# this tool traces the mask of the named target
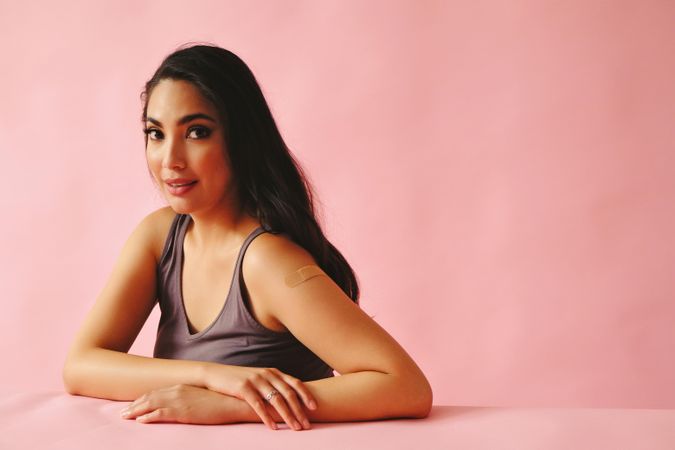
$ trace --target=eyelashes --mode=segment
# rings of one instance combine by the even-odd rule
[[[145,135],[148,136],[152,133],[159,130],[157,130],[153,128],[144,127],[142,130]],[[153,140],[154,140],[154,138],[150,138]]]
[[[188,138],[196,130],[198,135],[191,138],[197,140],[204,139],[208,138],[212,132],[209,128],[202,126],[196,126],[188,129]],[[142,130],[144,134],[152,140],[158,140],[162,139],[162,133],[159,129],[152,127],[144,127]]]

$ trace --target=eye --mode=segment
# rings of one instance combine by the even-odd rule
[[[143,131],[151,140],[154,140],[161,139],[161,135],[161,131],[155,128],[144,128]],[[160,136],[154,135],[152,134],[157,132]]]
[[[211,134],[211,130],[205,127],[201,126],[197,126],[189,129],[188,135],[192,138],[195,139],[201,139],[206,138]]]

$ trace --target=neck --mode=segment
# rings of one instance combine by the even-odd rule
[[[199,252],[212,253],[226,253],[240,246],[242,239],[258,225],[257,220],[243,212],[238,212],[230,207],[221,206],[208,210],[195,211],[189,213],[192,219],[187,231],[193,248]]]

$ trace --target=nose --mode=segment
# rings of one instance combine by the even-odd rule
[[[165,146],[162,164],[164,168],[172,169],[183,168],[185,167],[185,155],[183,143],[180,139],[165,139],[164,145]]]

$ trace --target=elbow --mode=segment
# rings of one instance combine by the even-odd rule
[[[433,403],[433,392],[430,384],[424,376],[418,385],[418,391],[415,397],[417,401],[414,403],[414,407],[411,413],[411,417],[421,419],[428,417],[431,411]]]
[[[421,419],[428,417],[431,411],[433,402],[433,392],[430,384],[424,375],[420,372],[415,376],[408,378],[406,382],[401,380],[402,385],[400,385],[399,390],[403,395],[398,404],[405,405],[399,412],[399,417],[404,417],[408,418]]]
[[[67,361],[63,366],[62,373],[62,380],[64,389],[68,394],[75,395],[75,390],[72,382],[72,378],[71,369]]]
[[[433,397],[431,393],[430,394],[425,401],[421,407],[419,412],[418,413],[419,415],[415,417],[422,419],[428,417],[431,411],[433,403]]]
[[[78,395],[79,393],[76,382],[77,378],[76,373],[76,361],[72,357],[68,357],[65,362],[62,369],[62,379],[64,390],[69,394],[74,395]]]

